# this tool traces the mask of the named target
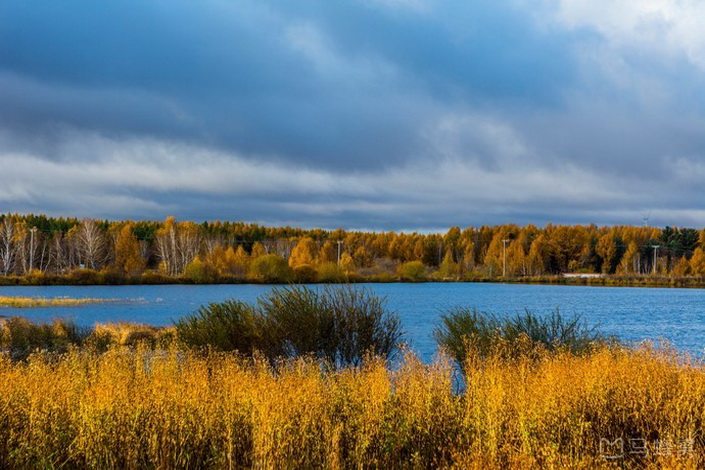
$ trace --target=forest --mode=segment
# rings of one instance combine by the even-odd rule
[[[453,226],[444,234],[377,232],[270,227],[252,223],[212,221],[198,223],[167,218],[163,221],[117,221],[50,217],[43,215],[0,214],[0,274],[3,283],[69,283],[254,282],[437,281],[461,281],[505,279],[519,281],[572,273],[598,273],[610,278],[652,279],[705,278],[705,229],[668,227],[572,225],[520,226],[512,224],[463,228]]]

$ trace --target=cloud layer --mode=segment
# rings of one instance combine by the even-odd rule
[[[588,0],[443,2],[431,0],[255,1],[92,2],[72,0],[53,6],[10,0],[0,5],[0,209],[115,218],[161,218],[168,214],[196,220],[215,218],[329,227],[426,230],[487,223],[638,223],[650,209],[655,223],[705,226],[705,112],[700,91],[705,83],[705,40],[698,32],[696,19],[705,13],[696,1],[652,0],[637,3]]]

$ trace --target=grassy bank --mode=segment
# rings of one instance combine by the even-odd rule
[[[454,393],[454,368],[443,358],[427,366],[408,354],[399,368],[391,371],[384,361],[372,360],[362,367],[323,371],[315,360],[300,358],[272,366],[267,361],[246,359],[230,353],[199,354],[173,348],[162,352],[146,348],[113,347],[102,355],[88,350],[72,350],[62,356],[34,355],[26,363],[0,359],[0,466],[4,468],[396,468],[703,468],[703,430],[705,414],[705,373],[700,366],[680,364],[668,355],[645,350],[604,349],[583,357],[564,353],[509,360],[495,356],[468,360],[466,392]],[[600,439],[613,440],[624,438],[624,456],[614,460],[606,460],[600,453]],[[606,456],[617,452],[603,448]]]
[[[55,274],[35,273],[22,276],[16,275],[0,276],[0,286],[93,285],[156,285],[179,284],[272,284],[287,285],[293,281],[313,284],[322,283],[331,284],[415,282],[453,282],[575,285],[617,287],[660,287],[705,288],[705,276],[692,276],[610,275],[593,278],[565,277],[558,275],[527,276],[515,277],[487,276],[476,273],[450,278],[443,278],[432,275],[420,275],[412,279],[390,273],[378,274],[366,276],[356,273],[342,275],[319,277],[310,273],[305,278],[297,279],[291,277],[262,279],[253,277],[248,278],[221,276],[213,276],[203,279],[196,279],[186,276],[170,276],[154,271],[149,271],[137,276],[131,276],[112,271],[97,271],[82,269],[66,274]]]

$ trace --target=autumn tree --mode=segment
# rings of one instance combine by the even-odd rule
[[[201,235],[197,225],[191,222],[178,223],[174,217],[169,217],[155,235],[157,251],[158,255],[162,262],[164,270],[169,276],[177,276],[181,275],[185,267],[198,255],[200,247]]]
[[[521,240],[517,239],[510,244],[506,251],[507,269],[507,274],[510,276],[527,275],[528,271],[528,260]]]
[[[466,240],[463,244],[462,258],[461,265],[463,271],[473,271],[475,268],[476,262],[475,243],[471,240]]]
[[[251,257],[253,260],[265,255],[266,254],[268,254],[264,246],[261,242],[255,242],[251,250]]]
[[[705,251],[700,247],[695,249],[690,261],[690,267],[692,275],[701,276],[705,276]]]
[[[75,234],[75,240],[84,265],[88,268],[96,270],[101,268],[106,257],[106,240],[105,235],[95,220],[91,219],[85,219],[76,227]]]
[[[617,274],[625,275],[630,274],[639,273],[639,259],[640,255],[639,248],[635,241],[633,241],[628,244],[627,249],[620,262],[617,269]]]
[[[291,252],[291,255],[288,262],[290,267],[295,268],[302,266],[312,266],[314,263],[316,248],[315,242],[310,237],[305,237],[300,239]]]
[[[541,234],[532,242],[528,256],[528,263],[529,273],[532,275],[541,275],[547,272],[549,267],[549,262],[551,251],[550,243],[546,238],[544,234]]]
[[[364,246],[359,246],[355,251],[353,255],[352,255],[355,262],[356,266],[363,267],[367,267],[371,266],[372,262],[372,258]]]
[[[690,272],[690,263],[686,257],[682,255],[676,263],[672,271],[673,276],[680,277],[687,276]]]
[[[345,274],[349,274],[355,272],[356,268],[355,263],[352,257],[349,253],[346,252],[341,255],[340,266],[341,270],[342,269]]]
[[[138,276],[145,269],[146,263],[141,253],[141,248],[139,242],[133,232],[133,225],[128,223],[123,226],[119,231],[115,241],[115,265],[120,271],[130,276]]]
[[[453,280],[457,279],[460,273],[460,269],[458,264],[453,258],[452,253],[449,248],[446,252],[437,272],[437,276],[441,279],[448,280]]]
[[[319,251],[317,262],[320,264],[329,263],[337,263],[337,247],[330,240],[326,240]]]
[[[596,246],[596,251],[602,260],[601,269],[602,273],[607,274],[612,274],[615,272],[623,254],[619,245],[621,241],[612,234],[608,233],[600,237]]]

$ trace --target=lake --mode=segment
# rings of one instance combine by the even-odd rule
[[[528,309],[537,313],[549,313],[558,307],[564,315],[580,314],[590,325],[600,323],[602,332],[617,335],[625,341],[658,340],[665,339],[680,350],[702,357],[705,346],[705,290],[694,289],[641,288],[462,283],[435,283],[415,284],[395,283],[391,284],[362,284],[387,299],[389,308],[398,312],[412,348],[426,361],[437,351],[431,334],[444,308],[462,304],[501,314],[512,314]],[[147,285],[143,286],[42,286],[0,287],[0,296],[26,296],[123,299],[121,302],[64,307],[20,309],[0,307],[0,315],[19,315],[35,320],[48,320],[58,317],[70,317],[80,325],[91,326],[97,322],[133,321],[168,326],[172,321],[195,310],[204,303],[221,301],[232,298],[252,302],[274,287],[265,285]]]

